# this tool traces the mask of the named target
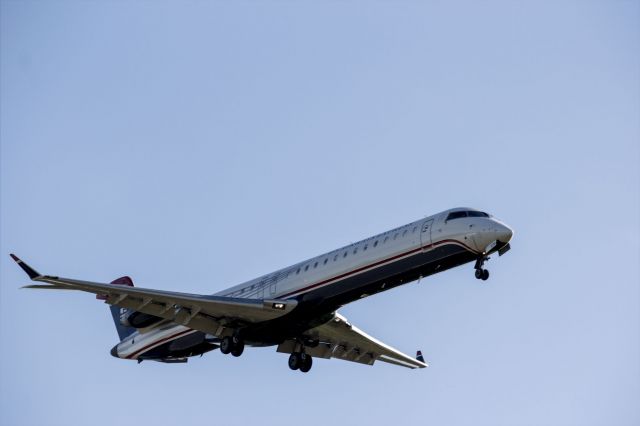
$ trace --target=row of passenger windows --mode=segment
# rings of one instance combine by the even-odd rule
[[[254,284],[248,287],[238,290],[227,295],[228,296],[234,296],[257,290],[261,286],[267,287],[273,281],[279,281],[288,278],[293,273],[293,269],[292,270],[268,277],[260,284]],[[388,242],[391,239],[396,240],[400,236],[404,237],[409,233],[409,229],[407,228],[402,231],[399,230],[393,234],[393,238],[391,235],[387,235],[382,239],[381,237],[377,239],[371,244],[368,242],[362,246],[362,252],[367,251],[371,247],[377,247]],[[308,271],[311,267],[314,269],[318,267],[321,261],[316,261],[312,264],[310,263],[302,267],[303,266],[298,267],[295,273],[297,275],[304,271]],[[345,259],[348,256],[350,249],[346,249],[340,257],[340,253],[335,253],[333,256],[333,262],[337,262],[339,258]],[[331,256],[326,256],[322,262],[322,265],[327,265]],[[359,252],[359,246],[355,246],[352,251],[353,256]],[[410,231],[412,234],[417,232],[418,227],[414,226]]]
[[[393,240],[395,240],[400,236],[405,237],[409,230],[405,229],[401,234],[400,231],[396,232],[393,236]],[[390,239],[390,235],[386,235],[380,244],[385,244]],[[365,243],[361,250],[364,252],[369,248],[369,243]],[[352,254],[354,255],[358,253],[359,246],[353,247]],[[333,262],[336,262],[340,256],[340,253],[336,253],[333,257]],[[345,258],[348,256],[349,250],[345,250],[342,254],[341,258]],[[380,243],[380,239],[376,239],[372,246],[373,247],[377,247]],[[306,264],[303,271],[308,271],[311,265],[312,264]],[[325,265],[328,263],[330,256],[325,258],[322,264]],[[318,268],[319,261],[313,263],[313,269]],[[410,233],[415,233],[417,230],[417,226],[414,226]],[[296,271],[296,275],[302,271],[302,267],[298,267]]]

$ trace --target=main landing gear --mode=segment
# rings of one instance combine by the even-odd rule
[[[299,370],[304,373],[306,373],[311,370],[312,364],[312,357],[304,352],[293,352],[290,356],[288,362],[289,368],[292,370]]]
[[[483,269],[484,262],[489,260],[490,258],[485,256],[481,256],[483,257],[478,258],[476,262],[474,267],[475,271],[475,277],[484,281],[486,281],[489,277],[489,272],[487,269]]]
[[[221,340],[220,345],[220,350],[223,354],[227,354],[231,353],[235,357],[239,357],[243,353],[245,344],[243,340],[236,336],[226,336]]]

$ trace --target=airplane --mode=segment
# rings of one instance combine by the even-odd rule
[[[184,363],[190,358],[216,349],[239,358],[246,346],[256,347],[276,346],[277,352],[289,354],[288,368],[306,373],[312,368],[313,358],[332,358],[370,365],[380,361],[413,369],[428,367],[421,352],[414,358],[383,343],[356,327],[336,310],[349,303],[467,263],[474,262],[475,278],[487,281],[490,272],[483,267],[491,254],[504,255],[509,249],[513,232],[509,226],[487,213],[469,208],[454,208],[410,223],[276,271],[211,295],[193,294],[135,287],[130,277],[124,276],[108,284],[42,275],[13,254],[11,256],[32,280],[43,284],[26,285],[22,288],[65,290],[77,290],[92,293],[109,305],[120,340],[110,351],[114,357],[141,362],[147,360],[169,363]]]

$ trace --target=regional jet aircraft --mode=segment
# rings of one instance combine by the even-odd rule
[[[246,345],[255,347],[276,346],[278,352],[289,354],[288,366],[293,370],[310,371],[313,358],[333,358],[371,365],[379,361],[410,368],[423,368],[427,366],[419,350],[415,359],[375,339],[353,325],[337,311],[344,304],[474,261],[475,278],[486,280],[490,275],[483,265],[493,253],[503,254],[509,250],[513,230],[489,214],[469,208],[455,208],[405,225],[271,273],[212,295],[202,295],[134,287],[131,277],[121,277],[108,284],[42,275],[14,255],[10,255],[33,281],[41,282],[25,288],[75,290],[92,293],[109,305],[120,340],[110,352],[115,357],[137,361],[150,360],[168,363],[186,362],[188,358],[219,348],[221,353],[239,357]]]

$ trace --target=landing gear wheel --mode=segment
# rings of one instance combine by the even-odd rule
[[[311,370],[312,364],[312,357],[309,355],[305,354],[301,354],[302,356],[301,360],[302,362],[299,368],[300,372],[306,373]]]
[[[220,349],[221,353],[226,354],[230,354],[234,346],[232,338],[229,336],[225,336],[222,340],[220,344]]]
[[[490,259],[489,257],[485,256],[481,257],[479,257],[476,261],[474,268],[475,270],[475,276],[477,279],[486,280],[489,278],[489,271],[483,268],[484,263]]]
[[[293,352],[290,356],[288,362],[289,368],[292,370],[296,370],[300,368],[301,366],[301,358],[299,353]]]
[[[234,357],[238,357],[243,353],[244,349],[245,346],[243,341],[242,340],[238,340],[234,345],[231,351],[231,353]]]
[[[488,270],[484,269],[483,271],[482,269],[482,274],[481,278],[484,282],[485,281],[489,278],[489,274],[490,275]]]

